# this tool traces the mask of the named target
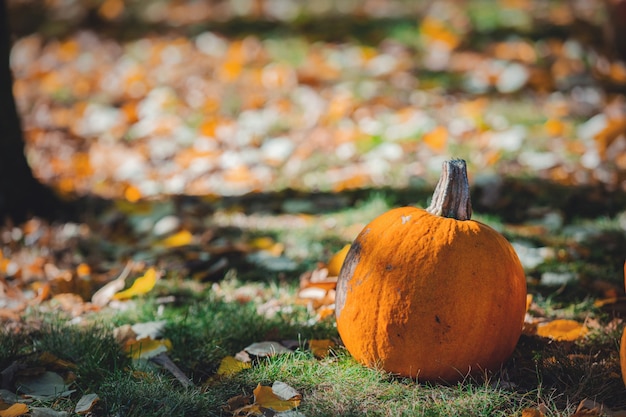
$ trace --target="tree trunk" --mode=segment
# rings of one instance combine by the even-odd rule
[[[11,47],[6,1],[0,0],[0,223],[4,221],[7,217],[16,222],[21,222],[33,215],[51,217],[57,214],[61,204],[53,192],[35,179],[25,157],[24,150],[24,143],[19,116],[17,110],[12,90],[13,82],[9,59]]]

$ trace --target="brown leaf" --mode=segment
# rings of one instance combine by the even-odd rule
[[[323,358],[329,355],[331,349],[335,346],[334,342],[328,339],[324,339],[316,340],[314,339],[309,341],[309,348],[315,357],[319,358]]]
[[[527,408],[523,410],[522,411],[522,417],[545,417],[545,414],[538,409],[532,408]]]

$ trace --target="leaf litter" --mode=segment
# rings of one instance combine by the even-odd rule
[[[493,208],[510,198],[497,177],[530,175],[570,187],[597,186],[622,193],[626,184],[626,109],[623,97],[610,91],[626,84],[626,68],[622,61],[609,59],[575,37],[540,40],[520,34],[506,39],[491,39],[478,48],[464,40],[485,30],[456,4],[443,2],[411,11],[422,20],[371,45],[350,40],[310,42],[305,34],[294,33],[278,49],[274,40],[255,33],[236,38],[212,29],[184,37],[174,31],[133,40],[115,40],[91,30],[79,30],[59,39],[36,32],[17,38],[11,57],[16,97],[22,115],[28,156],[37,177],[67,196],[92,195],[114,200],[115,207],[103,210],[81,223],[50,224],[35,218],[22,225],[6,224],[0,231],[0,319],[17,330],[26,325],[21,316],[31,309],[65,313],[78,322],[107,309],[132,308],[134,298],[162,295],[161,281],[184,276],[236,303],[258,302],[260,313],[272,315],[299,305],[309,310],[310,324],[332,319],[336,279],[347,248],[318,260],[318,264],[301,273],[289,244],[268,236],[232,233],[233,225],[276,221],[298,227],[317,222],[321,213],[352,204],[339,197],[364,187],[405,187],[433,180],[441,160],[452,154],[468,159],[477,184],[485,183],[480,199]],[[573,225],[565,213],[537,204],[523,214],[534,223],[503,225],[516,245],[531,284],[541,291],[577,284],[597,297],[613,300],[597,306],[618,309],[625,290],[612,279],[599,286],[596,272],[561,270],[554,262],[622,263],[624,246],[602,243],[609,254],[600,259],[593,252],[594,230]],[[575,344],[624,324],[618,313],[599,324],[583,314],[547,310],[531,298],[525,325],[526,342],[569,349],[567,360],[577,361]],[[299,282],[297,293],[270,300],[251,282],[230,289],[223,278],[232,270],[277,273]],[[565,26],[577,19],[567,7],[558,4],[535,15],[534,1],[497,3],[532,28],[542,22]],[[124,339],[129,354],[148,360],[162,358],[160,364],[174,374],[181,371],[167,366],[167,352],[177,348],[155,332]],[[209,15],[201,5],[181,1],[175,14],[164,4],[150,19],[177,26]],[[273,401],[292,402],[259,385],[247,404],[228,410],[260,413]],[[230,378],[255,363],[240,352],[223,358],[216,373]],[[96,12],[111,23],[133,12],[121,2],[106,0]],[[261,356],[294,351],[279,342],[260,341],[247,355]],[[315,357],[324,358],[339,346],[334,340],[308,340],[308,348]],[[335,192],[334,203],[315,193],[295,197],[284,190]],[[608,413],[608,408],[582,405],[575,413]],[[551,238],[568,227],[573,240],[563,243]],[[557,353],[542,359],[547,370],[559,361]],[[620,206],[615,218],[624,217],[626,207]],[[267,217],[250,215],[256,211],[275,214]],[[247,197],[257,191],[264,202]],[[184,384],[187,377],[181,372],[175,377]],[[51,1],[46,7],[63,7]],[[622,221],[617,233],[626,231]]]

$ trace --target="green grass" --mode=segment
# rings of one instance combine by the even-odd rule
[[[469,379],[454,385],[424,384],[358,365],[342,347],[337,347],[330,356],[317,360],[307,348],[308,339],[339,339],[333,320],[315,322],[307,308],[295,304],[299,272],[269,274],[260,267],[241,275],[235,264],[217,284],[201,283],[170,270],[149,295],[133,300],[123,310],[107,309],[83,317],[80,323],[72,323],[67,316],[31,313],[23,329],[0,329],[0,371],[18,361],[33,370],[52,366],[41,362],[41,354],[47,352],[75,365],[55,370],[72,380],[71,388],[77,390],[70,397],[35,404],[71,412],[83,393],[97,393],[100,399],[93,416],[220,416],[228,399],[241,394],[250,395],[257,384],[271,385],[275,381],[285,382],[303,394],[299,411],[308,416],[519,416],[524,408],[546,405],[548,417],[570,415],[582,399],[591,398],[616,409],[625,409],[624,388],[619,371],[618,344],[623,324],[609,326],[612,316],[592,304],[598,296],[589,293],[582,282],[555,288],[532,285],[528,288],[545,318],[567,318],[599,322],[582,341],[558,343],[536,337],[523,336],[510,360],[501,371],[484,379]],[[361,227],[406,197],[379,192],[352,206],[304,217],[306,221],[294,221],[300,214],[247,214],[243,224],[241,214],[216,213],[214,220],[219,227],[238,227],[244,241],[257,236],[269,236],[285,245],[285,254],[309,269],[351,240]],[[619,265],[607,262],[606,250],[615,258],[623,250],[616,221],[602,218],[595,220],[577,220],[547,236],[536,235],[531,243],[536,246],[550,246],[564,253],[581,251],[540,265],[538,271],[573,271],[594,279],[615,281]],[[174,348],[167,355],[195,384],[186,389],[171,374],[151,362],[135,363],[127,358],[112,332],[118,326],[164,319],[164,337],[170,339]],[[237,353],[253,342],[292,340],[299,347],[293,354],[253,361],[253,367],[229,378],[214,379],[221,359]],[[474,216],[499,229],[512,240],[523,238],[507,231],[507,225],[495,215]],[[581,243],[574,243],[575,227],[583,227],[590,237]],[[280,307],[270,315],[262,307],[273,303]],[[598,250],[603,239],[611,243]]]
[[[222,408],[228,399],[240,394],[251,394],[257,384],[270,385],[275,381],[285,382],[300,392],[303,398],[299,411],[308,417],[341,415],[346,416],[509,416],[520,415],[523,408],[546,404],[552,417],[574,408],[581,399],[590,397],[613,406],[618,405],[624,389],[618,370],[617,354],[619,331],[593,331],[590,337],[579,343],[552,343],[542,339],[524,336],[503,371],[486,379],[469,379],[454,385],[424,384],[361,366],[340,346],[324,359],[317,359],[306,348],[306,340],[317,338],[337,338],[337,333],[331,322],[306,325],[306,311],[297,309],[268,317],[257,314],[256,304],[225,301],[208,289],[181,303],[160,308],[156,299],[137,300],[134,314],[123,312],[114,315],[108,324],[70,324],[61,317],[45,317],[41,329],[16,334],[5,331],[0,335],[1,363],[6,367],[14,359],[37,367],[40,353],[47,352],[76,365],[72,368],[58,371],[76,375],[72,387],[77,390],[71,397],[42,404],[60,410],[72,411],[76,401],[84,393],[96,392],[101,399],[93,415],[148,416],[205,416],[222,415]],[[117,325],[155,319],[167,320],[164,337],[171,339],[174,348],[168,355],[196,384],[186,389],[167,372],[152,363],[131,363],[113,337],[113,328]],[[222,357],[237,353],[250,343],[264,340],[297,340],[301,346],[294,353],[254,361],[252,368],[231,377],[213,380]],[[277,290],[268,284],[266,289],[269,297]]]

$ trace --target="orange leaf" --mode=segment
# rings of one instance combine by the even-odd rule
[[[544,413],[543,413],[538,409],[531,408],[527,408],[523,410],[522,411],[522,417],[545,417]]]
[[[142,295],[147,293],[153,289],[160,275],[155,268],[149,268],[143,276],[136,279],[131,287],[114,295],[113,299],[119,300],[128,299],[138,295]]]
[[[328,339],[323,339],[319,340],[309,340],[309,348],[315,357],[322,358],[326,357],[329,353],[331,348],[335,346],[334,342]]]
[[[299,406],[300,402],[299,396],[295,396],[289,399],[282,399],[275,393],[272,387],[264,386],[258,384],[257,388],[253,391],[256,405],[264,408],[268,408],[274,411],[286,411]]]
[[[332,256],[328,263],[328,268],[327,266],[329,276],[335,277],[338,276],[347,254],[351,246],[349,243],[340,250]]]
[[[1,401],[0,402],[0,417],[15,417],[23,415],[29,412],[27,404],[17,403],[13,404],[9,406],[9,405]]]
[[[443,150],[446,144],[448,137],[448,131],[444,126],[439,126],[434,129],[428,133],[424,134],[423,139],[424,143],[434,150],[438,151]]]
[[[558,341],[574,341],[583,337],[588,333],[587,327],[575,321],[558,319],[542,325],[537,328],[537,335],[554,339]]]
[[[124,196],[126,200],[132,203],[135,203],[140,200],[142,196],[141,192],[137,187],[130,185],[129,184],[124,191]]]
[[[91,274],[91,270],[89,266],[85,263],[81,263],[76,267],[76,271],[79,278],[86,278]]]

